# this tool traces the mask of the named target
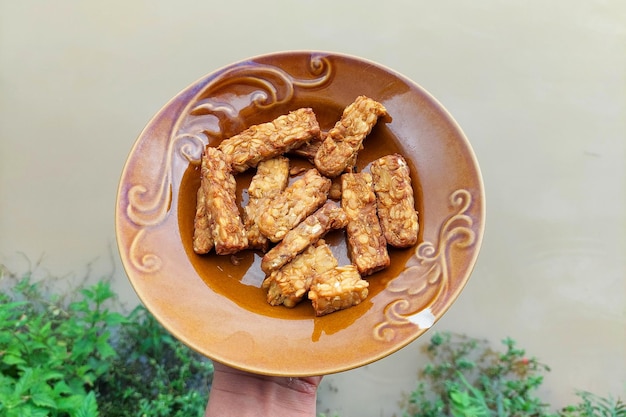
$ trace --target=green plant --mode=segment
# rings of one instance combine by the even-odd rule
[[[548,367],[534,358],[527,357],[524,350],[516,347],[516,342],[509,338],[503,340],[504,352],[498,352],[490,348],[486,341],[449,333],[435,333],[425,351],[432,361],[421,371],[421,381],[407,399],[403,412],[403,417],[424,417],[447,416],[459,417],[506,416],[549,416],[547,406],[533,393],[543,382],[543,372],[549,371]]]
[[[43,417],[150,416],[162,417],[202,416],[208,398],[213,372],[212,362],[175,340],[141,305],[127,315],[113,311],[115,296],[106,278],[90,286],[82,284],[62,296],[50,290],[43,281],[34,282],[30,272],[18,277],[0,264],[0,416]],[[535,417],[626,417],[626,404],[620,399],[599,397],[588,392],[579,392],[580,403],[562,408],[557,414],[549,414],[547,407],[535,394],[549,368],[517,347],[511,338],[503,339],[504,352],[494,351],[486,341],[449,333],[435,333],[424,350],[432,361],[421,371],[421,381],[405,402],[403,417],[428,417],[441,416],[464,417],[520,416]]]
[[[35,282],[30,272],[20,277],[0,265],[0,396],[0,415],[4,417],[50,416],[55,417],[140,416],[202,416],[207,401],[213,369],[210,361],[194,352],[176,340],[141,306],[126,315],[113,311],[115,296],[106,278],[89,287],[82,283],[67,294],[59,295],[46,286],[47,282],[57,282],[55,277]]]
[[[579,404],[567,406],[558,414],[563,417],[626,417],[626,404],[621,399],[610,397],[606,398],[598,396],[589,392],[583,391],[577,392],[577,394],[581,400]]]
[[[110,342],[110,328],[126,321],[121,314],[110,311],[107,305],[113,296],[109,285],[104,282],[80,290],[78,299],[64,305],[59,297],[49,297],[43,292],[41,284],[31,282],[30,275],[26,274],[9,290],[0,295],[0,414],[7,417],[18,416],[68,416],[85,417],[98,415],[98,406],[93,388],[97,379],[109,371],[111,360],[117,355]],[[2,279],[15,278],[2,269]]]
[[[110,371],[100,379],[97,389],[103,416],[157,416],[167,417],[202,416],[207,402],[213,371],[213,367],[211,362],[174,339],[143,307],[139,306],[129,314],[128,324],[123,327],[118,335],[116,345],[119,354],[113,363]]]

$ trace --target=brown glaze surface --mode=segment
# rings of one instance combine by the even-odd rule
[[[259,56],[219,69],[189,86],[162,108],[146,126],[131,151],[121,177],[116,208],[116,229],[121,257],[131,283],[144,304],[167,329],[186,344],[210,358],[249,371],[273,375],[300,376],[338,372],[361,366],[389,355],[417,338],[441,317],[459,295],[469,277],[481,245],[485,218],[484,193],[479,168],[468,140],[447,111],[420,86],[393,71],[375,63],[336,53],[298,51]],[[300,107],[313,107],[323,130],[332,126],[348,103],[363,94],[383,103],[392,120],[381,120],[366,138],[356,168],[365,170],[373,159],[396,151],[408,159],[420,222],[418,245],[404,250],[390,249],[391,267],[368,277],[370,293],[366,301],[356,307],[317,318],[307,300],[293,309],[269,306],[260,285],[264,276],[260,266],[261,255],[248,250],[233,256],[195,255],[191,243],[196,190],[199,185],[199,159],[204,144],[214,145],[253,124],[265,122]],[[333,231],[326,237],[341,265],[348,262],[343,231]],[[238,203],[244,204],[252,171],[238,175]]]

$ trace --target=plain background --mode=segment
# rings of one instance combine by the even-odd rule
[[[116,249],[113,212],[119,176],[133,142],[150,118],[175,94],[205,74],[230,63],[258,54],[291,49],[318,49],[358,55],[397,70],[423,86],[447,108],[468,136],[482,169],[487,196],[487,227],[483,248],[471,280],[460,298],[434,328],[488,338],[496,345],[507,335],[551,367],[540,394],[557,407],[575,400],[575,390],[626,396],[626,3],[620,0],[408,1],[217,1],[113,0],[105,2],[74,1],[0,0],[0,262],[18,270],[40,260],[40,271],[73,279],[111,274],[126,306],[138,302],[122,269]],[[413,388],[422,363],[417,352],[426,340],[419,340],[399,352],[369,366],[325,378],[320,391],[319,411],[336,410],[343,416],[386,417],[396,411],[402,394]]]

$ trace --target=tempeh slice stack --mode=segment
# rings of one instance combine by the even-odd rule
[[[327,201],[325,204],[287,233],[279,243],[266,253],[261,262],[261,267],[264,272],[268,274],[280,268],[291,260],[310,245],[314,243],[331,230],[344,228],[348,222],[344,210],[331,201]]]
[[[351,170],[356,163],[357,155],[361,149],[363,141],[377,122],[379,117],[387,115],[387,111],[381,103],[365,96],[358,96],[355,101],[345,108],[341,118],[329,132],[316,153],[314,161],[316,168],[323,174],[332,178],[339,176],[342,172]]]
[[[312,168],[305,172],[303,176],[297,179],[285,189],[282,193],[267,204],[265,212],[261,214],[258,220],[258,225],[261,232],[272,242],[276,242],[284,238],[288,231],[292,229],[304,219],[326,202],[329,189],[331,184],[331,180],[320,175],[316,169]]]
[[[202,186],[200,186],[197,192],[196,211],[194,219],[193,247],[194,252],[198,254],[205,254],[211,251],[214,245],[211,227],[210,225],[211,221],[209,213],[207,211],[205,195]]]
[[[207,146],[203,155],[201,164],[201,184],[209,217],[216,253],[220,255],[232,254],[246,248],[248,244],[247,235],[240,216],[239,209],[236,203],[236,182],[231,170],[228,158],[223,152],[216,148]]]
[[[369,282],[362,279],[354,265],[345,265],[347,266],[336,267],[324,273],[316,275],[312,283],[308,293],[308,298],[311,300],[316,316],[320,316],[351,307],[359,304],[367,298]]]
[[[314,112],[309,108],[302,108],[279,117],[270,122],[252,126],[244,131],[221,142],[218,148],[229,156],[234,172],[239,173],[256,166],[260,161],[274,157],[289,151],[319,137],[320,133],[320,128]]]
[[[278,305],[282,304],[288,307],[293,307],[302,300],[309,288],[314,277],[336,267],[338,263],[330,248],[323,240],[319,240],[316,244],[308,246],[306,250],[297,256],[290,262],[285,265],[280,269],[273,272],[264,280],[262,287],[267,290],[267,301],[272,305]]]
[[[392,154],[380,158],[374,161],[370,168],[373,180],[374,189],[377,199],[377,209],[381,227],[388,245],[400,248],[410,247],[417,242],[418,234],[418,215],[415,209],[414,196],[408,165],[403,157],[398,154]]]
[[[372,177],[370,173],[361,172],[359,173],[347,173],[342,175],[342,206],[348,219],[346,230],[350,259],[357,268],[361,276],[366,276],[389,266],[390,260],[385,239],[380,226],[376,211],[376,198],[372,186]]]
[[[289,179],[289,159],[283,156],[279,156],[274,158],[260,162],[248,188],[248,203],[244,208],[244,223],[247,233],[249,247],[253,249],[259,249],[265,252],[269,245],[269,241],[260,231],[258,225],[258,218],[264,212],[268,202],[280,194],[287,186]]]

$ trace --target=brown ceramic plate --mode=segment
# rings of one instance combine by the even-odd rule
[[[187,345],[210,358],[240,369],[269,375],[300,376],[332,373],[347,370],[381,359],[416,339],[438,320],[458,297],[469,277],[481,246],[485,215],[482,180],[472,148],[456,122],[430,94],[409,79],[381,65],[355,57],[332,53],[303,51],[258,56],[217,70],[189,86],[163,107],[142,132],[131,151],[121,177],[116,208],[116,229],[121,257],[128,276],[142,302],[169,331]],[[191,245],[196,190],[199,184],[198,162],[205,143],[213,145],[251,125],[267,121],[300,107],[313,107],[324,130],[334,125],[342,110],[359,95],[366,95],[384,104],[393,120],[380,121],[364,142],[365,149],[359,154],[357,169],[363,169],[377,157],[397,151],[409,161],[420,224],[419,243],[411,249],[391,250],[391,267],[369,277],[370,293],[366,301],[355,307],[317,318],[306,300],[293,309],[269,306],[261,287],[260,255],[248,250],[236,256],[194,255]],[[343,231],[326,236],[341,264],[348,262]],[[238,176],[240,204],[246,204],[245,186],[251,174]]]

